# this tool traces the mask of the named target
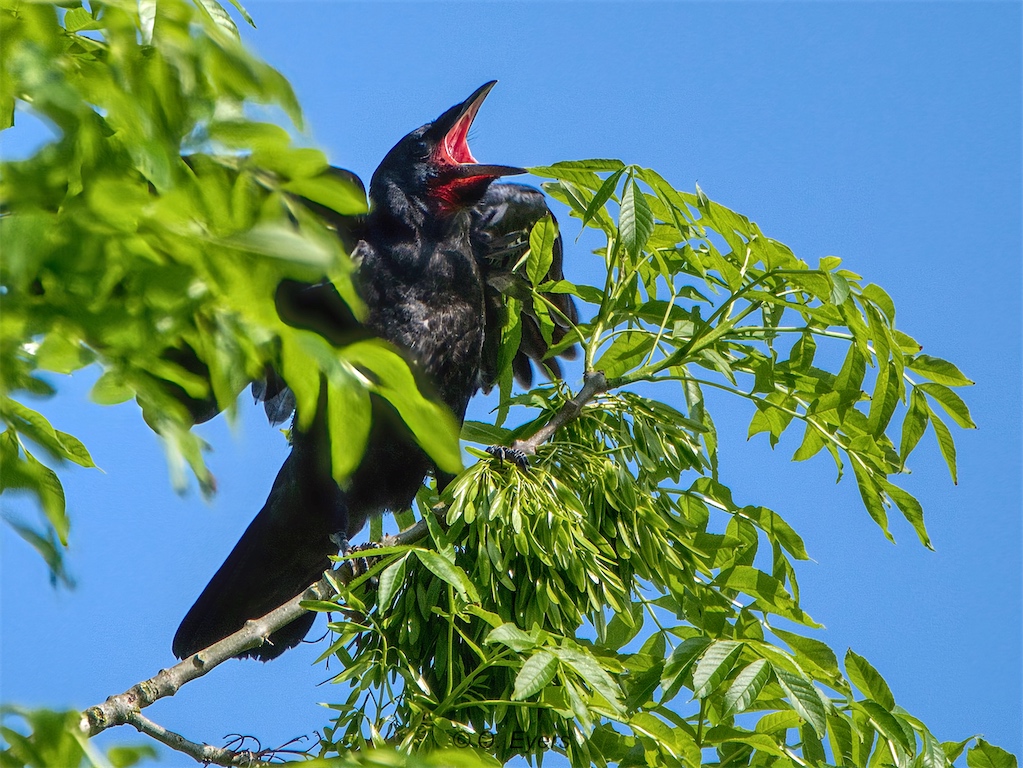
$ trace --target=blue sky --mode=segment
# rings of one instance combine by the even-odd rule
[[[587,3],[379,4],[278,2],[249,5],[259,29],[242,31],[249,43],[292,81],[306,113],[309,142],[366,178],[395,141],[492,78],[501,80],[481,111],[471,141],[482,162],[539,165],[565,159],[612,156],[654,168],[681,188],[699,184],[710,197],[745,214],[810,263],[831,254],[890,293],[898,306],[897,324],[920,341],[928,353],[954,360],[978,385],[964,393],[980,429],[959,436],[960,483],[953,487],[930,434],[917,451],[906,485],[923,503],[936,553],[920,548],[908,525],[894,520],[895,547],[871,524],[849,479],[836,486],[828,460],[793,465],[791,438],[772,453],[764,439],[744,440],[750,413],[743,404],[722,399],[714,416],[723,435],[722,473],[740,502],[770,505],[800,531],[814,560],[799,570],[804,608],[828,628],[818,635],[841,654],[850,645],[886,675],[899,704],[928,723],[940,739],[959,739],[978,733],[1020,755],[1021,675],[1020,289],[1021,285],[1021,8],[1017,3]],[[171,492],[161,447],[132,404],[100,409],[84,397],[95,374],[88,371],[58,382],[63,394],[44,408],[57,427],[83,438],[104,472],[73,470],[65,475],[72,525],[69,565],[79,585],[73,592],[51,590],[42,563],[6,528],[0,536],[1,698],[29,705],[86,707],[172,664],[169,642],[181,617],[263,502],[287,447],[254,409],[246,408],[235,430],[219,420],[204,427],[220,492],[212,504]],[[219,743],[226,732],[253,733],[269,746],[309,732],[327,719],[317,702],[344,698],[324,682],[332,672],[310,664],[321,649],[306,645],[269,664],[232,661],[147,711],[154,720],[195,740]],[[589,283],[595,265],[585,246],[567,247],[568,278]],[[2,140],[12,154],[38,139],[38,128],[27,121]],[[106,744],[132,738],[124,731],[102,736]]]

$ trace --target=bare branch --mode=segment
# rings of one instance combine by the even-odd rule
[[[526,440],[516,440],[511,447],[527,455],[535,454],[537,447],[551,438],[559,428],[579,415],[583,407],[596,396],[607,391],[608,385],[603,371],[587,371],[584,376],[584,385],[577,395],[566,403],[554,416],[548,423]]]
[[[238,751],[192,742],[177,733],[166,729],[150,720],[137,711],[128,713],[127,723],[135,727],[138,731],[155,739],[177,751],[182,752],[192,757],[198,762],[223,766],[244,766],[244,768],[262,768],[269,765],[261,760],[258,753],[247,751]]]
[[[344,563],[299,595],[262,617],[247,622],[241,630],[185,659],[171,668],[161,670],[153,677],[137,684],[123,693],[108,697],[104,702],[89,708],[83,712],[80,728],[89,738],[111,727],[129,723],[139,727],[137,716],[141,710],[162,698],[175,695],[183,685],[206,674],[215,667],[245,650],[261,645],[269,635],[303,615],[307,610],[300,605],[304,601],[329,600],[338,594],[333,583],[347,584],[354,578],[351,565]],[[425,521],[420,520],[416,525],[396,535],[385,537],[381,544],[386,547],[411,544],[424,538],[428,531]],[[170,734],[186,743],[191,743],[176,734]]]

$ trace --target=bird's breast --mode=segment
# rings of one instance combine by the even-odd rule
[[[386,253],[375,252],[364,257],[359,272],[360,292],[369,309],[368,325],[376,333],[404,350],[457,416],[462,417],[469,398],[476,390],[482,358],[485,318],[482,278],[467,242],[464,247],[442,243],[412,266],[387,257]]]

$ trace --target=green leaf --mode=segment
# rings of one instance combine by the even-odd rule
[[[960,427],[973,430],[976,426],[971,417],[968,408],[963,400],[953,391],[944,385],[935,383],[926,383],[915,386],[914,392],[919,391],[935,399]]]
[[[842,366],[836,379],[833,390],[838,392],[851,391],[859,391],[864,380],[866,369],[866,358],[858,345],[851,343]]]
[[[224,7],[216,0],[198,0],[198,6],[206,11],[214,23],[231,37],[237,40],[241,40],[237,27]]]
[[[69,521],[66,515],[64,490],[56,474],[50,469],[41,463],[27,450],[23,450],[23,459],[19,454],[17,440],[12,431],[8,430],[0,434],[0,456],[3,462],[3,472],[0,476],[0,491],[11,489],[23,489],[31,492],[36,496],[48,522],[56,533],[61,544],[66,547],[69,528]]]
[[[939,449],[948,467],[953,483],[957,485],[957,457],[954,439],[947,425],[931,410],[931,415],[930,420],[938,441]]]
[[[866,697],[875,701],[888,710],[894,709],[895,700],[885,680],[869,662],[848,648],[845,658],[846,673],[848,678]]]
[[[319,241],[304,236],[289,226],[282,224],[268,222],[259,224],[244,232],[215,241],[219,244],[257,255],[291,261],[313,267],[326,273],[334,264],[335,252]]]
[[[516,676],[512,697],[512,701],[522,701],[529,698],[544,689],[553,679],[559,667],[558,657],[546,650],[540,650],[525,661]]]
[[[619,334],[594,365],[596,370],[602,370],[608,379],[620,376],[640,364],[653,347],[656,337],[648,331],[630,330]]]
[[[958,760],[969,743],[978,737],[975,735],[958,742],[947,741],[940,744],[949,763],[953,763]]]
[[[581,648],[560,647],[553,651],[561,663],[573,670],[587,685],[590,689],[602,696],[618,712],[622,711],[621,701],[622,697],[621,691],[618,685],[590,653]]]
[[[408,556],[407,554],[383,570],[380,575],[377,591],[377,602],[381,611],[387,612],[390,607],[396,593],[404,583],[407,569]]]
[[[479,602],[479,595],[476,588],[463,570],[437,552],[430,550],[416,548],[413,551],[421,563],[436,576],[454,588],[462,599],[468,602]]]
[[[886,708],[874,701],[868,699],[854,703],[855,706],[867,714],[875,728],[884,738],[897,744],[909,754],[914,754],[916,746],[915,741],[910,739],[901,726],[897,718]]]
[[[856,765],[857,761],[853,757],[853,734],[852,717],[846,713],[833,708],[828,713],[827,721],[828,729],[828,739],[837,765]],[[859,745],[858,737],[855,744]]]
[[[954,364],[940,358],[920,354],[908,361],[907,366],[915,372],[934,382],[948,386],[963,386],[972,385],[974,382],[965,377]]]
[[[881,309],[888,321],[889,325],[894,324],[896,311],[894,303],[889,295],[878,285],[871,283],[864,287],[861,295]]]
[[[913,527],[923,545],[929,549],[933,548],[924,524],[922,505],[916,498],[903,489],[886,480],[881,483],[885,491],[891,498],[905,518]]]
[[[619,233],[623,244],[633,258],[637,258],[645,246],[654,228],[653,215],[645,196],[635,181],[626,182],[619,212]]]
[[[630,611],[615,612],[607,627],[605,635],[605,641],[601,644],[613,650],[618,650],[630,642],[642,629],[644,622],[644,612],[642,603],[630,603]],[[659,635],[653,635],[652,637],[663,637]]]
[[[757,733],[723,725],[718,725],[709,729],[705,734],[705,746],[715,745],[719,753],[723,755],[743,755],[749,750],[735,749],[741,745],[751,748],[758,753],[783,758],[780,762],[770,763],[775,766],[784,765],[788,768],[795,763],[788,763],[784,760],[787,756],[786,752],[781,746],[776,739],[761,733]],[[702,765],[706,763],[697,762],[691,765]],[[732,760],[721,761],[728,765]]]
[[[951,768],[950,764],[947,760],[946,755],[941,744],[929,731],[924,730],[920,733],[921,741],[921,748],[918,754],[917,762],[921,768]]]
[[[967,762],[968,768],[1017,768],[1017,758],[1003,749],[989,743],[983,739],[978,738],[976,745],[970,748],[967,754]]]
[[[284,128],[272,123],[243,119],[217,120],[210,123],[208,130],[210,139],[232,149],[285,149],[289,141],[289,134]],[[325,158],[322,165],[326,165]]]
[[[826,710],[821,698],[813,684],[802,676],[774,667],[776,677],[786,694],[793,708],[811,727],[819,738],[824,736],[826,731]]]
[[[92,17],[92,14],[84,8],[70,8],[65,15],[64,20],[64,25],[68,32],[75,32],[102,28],[102,24]]]
[[[506,623],[490,631],[485,641],[486,644],[500,643],[519,653],[531,650],[537,646],[537,640],[536,633],[527,633],[511,623]]]
[[[347,381],[335,382],[332,378],[327,391],[327,414],[332,438],[330,443],[332,475],[338,484],[342,484],[358,467],[362,459],[369,437],[372,419],[370,398],[368,392],[357,382],[351,378]]]
[[[808,460],[817,454],[825,445],[826,440],[819,429],[808,421],[805,426],[803,440],[791,459],[796,462]]]
[[[0,401],[0,410],[6,421],[14,427],[19,433],[35,442],[45,449],[55,458],[61,461],[69,460],[84,467],[94,467],[95,465],[85,446],[76,438],[69,434],[55,429],[43,415],[12,399],[4,397]]]
[[[112,370],[108,370],[100,376],[90,391],[90,399],[94,402],[101,405],[113,405],[128,401],[135,396],[135,390],[126,384],[119,373]]]
[[[791,595],[787,592],[782,583],[773,577],[751,566],[738,565],[721,573],[714,581],[714,586],[740,591],[754,598],[757,602],[757,609],[767,611],[807,626],[819,626],[815,621],[802,611]]]
[[[158,753],[154,747],[147,744],[141,745],[115,746],[108,749],[107,756],[112,768],[130,768],[145,760],[158,760]]]
[[[879,370],[874,391],[871,398],[868,420],[868,429],[873,436],[879,437],[885,432],[898,403],[900,395],[900,379],[898,369],[892,361],[881,361],[879,365]]]
[[[2,710],[6,718],[13,714],[23,719],[30,730],[31,736],[27,737],[11,728],[1,727],[0,733],[9,746],[0,755],[4,768],[27,765],[33,768],[77,768],[86,756],[84,749],[90,746],[79,731],[80,713],[71,711],[61,712],[40,709],[30,710],[6,705]],[[100,754],[93,750],[93,754]]]
[[[785,278],[794,285],[824,302],[830,302],[832,290],[832,283],[827,274],[815,271],[796,272],[785,272]]]
[[[538,286],[546,280],[553,261],[553,246],[558,234],[557,226],[552,215],[546,214],[532,226],[529,237],[529,252],[526,264],[526,270],[528,278],[533,286]]]
[[[693,675],[693,699],[704,699],[714,691],[730,672],[742,651],[744,644],[740,642],[721,640],[713,643],[706,651],[698,663]]]
[[[36,362],[39,368],[64,374],[69,374],[86,366],[93,362],[95,355],[79,341],[68,337],[61,333],[53,331],[47,334],[36,352]]]
[[[829,678],[833,680],[841,677],[841,673],[835,653],[827,644],[817,639],[789,632],[773,627],[771,631],[784,641],[795,653],[798,661],[808,661]]]
[[[604,293],[602,290],[592,286],[582,284],[578,284],[565,280],[560,280],[555,282],[546,283],[541,286],[542,291],[546,293],[563,294],[571,294],[581,299],[585,302],[600,305],[604,299]]]
[[[460,437],[464,440],[484,445],[504,445],[508,442],[510,430],[482,422],[471,420],[463,421]]]
[[[853,465],[854,473],[863,503],[871,517],[878,525],[888,540],[894,542],[894,539],[888,528],[888,520],[883,498],[879,486],[868,470],[861,465],[860,461],[854,460]]]
[[[582,218],[581,226],[584,228],[597,212],[612,196],[616,188],[624,169],[619,169],[608,177],[597,191],[587,207]]]
[[[461,450],[458,439],[459,426],[451,411],[442,404],[426,398],[419,390],[413,375],[404,359],[384,341],[375,339],[352,344],[343,348],[342,354],[349,363],[372,371],[371,390],[388,400],[411,430],[416,441],[443,472],[457,474],[462,468]]]
[[[810,556],[806,553],[804,542],[794,529],[775,512],[765,507],[748,506],[741,509],[742,516],[753,521],[755,525],[765,532],[771,541],[776,541],[795,558],[801,560],[808,560]]]
[[[751,663],[738,674],[724,696],[725,714],[733,714],[743,712],[754,702],[761,691],[770,678],[772,670],[767,661],[762,658]]]
[[[904,463],[918,444],[927,427],[930,415],[930,410],[925,398],[919,391],[919,387],[915,387],[911,390],[909,406],[906,412],[902,427],[900,449],[900,457]]]
[[[593,159],[589,160],[567,161],[557,162],[550,166],[541,166],[531,167],[526,170],[536,176],[576,181],[581,173],[587,173],[592,174],[616,171],[626,167],[622,161],[614,159]]]
[[[238,10],[240,14],[247,23],[254,28],[257,28],[252,18],[242,4],[237,0],[230,0],[231,4]]]
[[[329,174],[322,174],[314,177],[295,179],[283,185],[284,190],[324,206],[343,215],[357,215],[367,212],[367,203],[364,193],[352,184]]]
[[[709,637],[699,636],[686,639],[683,643],[674,649],[665,665],[662,675],[661,684],[665,691],[672,689],[679,678],[685,674],[713,641]]]
[[[52,527],[47,528],[41,532],[19,522],[5,512],[3,518],[13,529],[16,533],[39,553],[49,569],[51,585],[55,586],[59,582],[69,589],[74,588],[75,584],[74,580],[67,571],[65,566],[62,548]],[[9,465],[3,468],[8,471]]]

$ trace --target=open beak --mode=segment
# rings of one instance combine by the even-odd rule
[[[443,130],[445,125],[450,122],[438,146],[436,155],[438,162],[450,168],[457,177],[468,178],[485,176],[494,177],[527,173],[525,168],[497,165],[486,165],[478,163],[470,151],[467,139],[468,133],[479,109],[486,97],[497,81],[495,80],[484,84],[462,103],[453,107],[435,121],[435,125]]]

